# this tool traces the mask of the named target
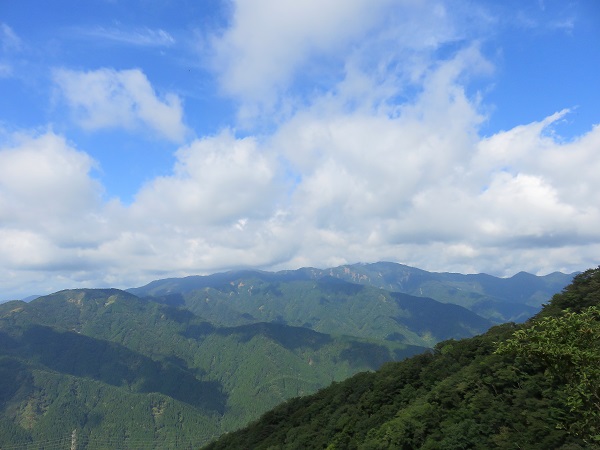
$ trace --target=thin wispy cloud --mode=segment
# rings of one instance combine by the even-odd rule
[[[8,52],[17,51],[22,48],[22,41],[19,37],[10,26],[5,23],[0,23],[0,37],[1,47],[3,52]]]
[[[74,31],[77,36],[92,39],[103,40],[120,44],[135,46],[160,47],[168,47],[176,44],[176,39],[169,33],[162,29],[139,28],[129,29],[125,27],[92,27],[90,28],[76,28]]]
[[[0,78],[8,77],[12,75],[13,71],[11,64],[0,62]]]

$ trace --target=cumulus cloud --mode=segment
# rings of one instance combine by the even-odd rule
[[[186,128],[182,121],[183,113],[180,97],[168,92],[162,99],[158,97],[144,73],[138,69],[124,70],[105,69],[83,72],[64,69],[54,70],[54,80],[61,94],[73,112],[75,120],[84,128],[91,130],[123,127],[130,130],[149,128],[159,135],[173,141],[182,141],[186,133]]]
[[[214,35],[210,41],[212,69],[216,72],[223,92],[240,102],[239,115],[243,121],[254,119],[275,109],[285,111],[303,105],[303,99],[334,87],[355,89],[363,83],[365,74],[397,93],[404,88],[398,84],[417,83],[430,62],[433,53],[445,44],[467,38],[464,30],[473,28],[472,23],[486,24],[489,20],[476,6],[460,13],[470,19],[471,27],[463,27],[444,3],[436,0],[392,2],[388,0],[375,2],[352,0],[281,2],[274,0],[231,1],[230,23],[220,34]],[[338,85],[338,75],[346,73],[346,85]],[[305,92],[297,88],[307,82],[313,87]]]
[[[310,209],[306,215],[327,222],[326,215],[341,225],[374,217],[381,219],[393,218],[403,214],[415,195],[426,187],[445,179],[455,177],[460,170],[458,163],[472,152],[476,137],[476,127],[482,119],[454,78],[447,75],[449,66],[462,65],[463,54],[430,72],[424,84],[425,89],[415,102],[392,114],[385,110],[376,113],[359,109],[352,111],[335,107],[336,100],[328,96],[312,110],[302,112],[281,128],[275,139],[275,145],[284,152],[297,169],[302,179],[295,192],[298,204]],[[457,119],[450,121],[445,119],[450,116]],[[368,97],[362,101],[370,102]]]
[[[330,52],[347,39],[369,26],[380,12],[384,2],[380,2],[376,5],[365,0],[319,2],[315,0],[310,0],[303,2],[280,2],[273,0],[237,1],[232,3],[233,15],[230,26],[219,36],[213,40],[215,69],[222,74],[221,80],[223,88],[228,94],[258,102],[273,100],[273,91],[284,88],[298,67],[315,51]]]
[[[23,279],[44,281],[55,278],[70,279],[70,275],[93,263],[82,256],[81,249],[95,245],[107,236],[100,213],[107,207],[102,200],[102,186],[89,175],[96,164],[88,155],[75,149],[62,137],[50,132],[34,135],[18,134],[0,146],[0,258],[2,262],[0,273],[4,281],[2,287],[9,295],[12,289],[22,289]]]
[[[489,72],[489,65],[474,48],[468,48],[451,59],[426,71],[423,78],[423,90],[413,102],[403,103],[399,110],[346,109],[331,95],[325,96],[322,104],[301,112],[279,129],[273,145],[285,153],[295,169],[298,181],[291,206],[291,223],[302,237],[304,247],[313,249],[312,255],[296,255],[296,262],[321,265],[364,260],[397,259],[402,254],[402,261],[435,270],[482,271],[509,275],[514,267],[536,272],[552,266],[549,258],[562,258],[562,263],[574,270],[581,260],[595,261],[593,254],[600,246],[598,189],[600,185],[593,173],[597,170],[598,127],[571,142],[565,142],[551,130],[569,111],[564,110],[538,121],[481,139],[478,132],[481,121],[477,97],[468,98],[461,84],[464,73],[476,67]],[[573,251],[580,245],[581,254]]]
[[[12,145],[0,149],[0,189],[1,219],[4,224],[16,221],[34,223],[36,218],[68,214],[77,215],[98,201],[101,190],[98,183],[89,178],[88,174],[94,167],[95,163],[87,154],[80,152],[68,145],[64,138],[53,133],[49,132],[39,136],[20,135]]]
[[[241,220],[268,217],[277,203],[280,182],[274,162],[260,152],[256,140],[252,138],[237,139],[227,130],[218,135],[195,141],[177,151],[177,160],[173,175],[156,179],[141,189],[136,198],[133,210],[142,217],[150,215],[166,223],[174,223],[180,228],[192,228],[199,225],[216,226],[226,226]]]
[[[141,188],[133,204],[127,207],[117,201],[104,199],[101,185],[93,178],[95,162],[85,153],[74,148],[62,137],[50,132],[39,135],[15,135],[0,150],[0,269],[4,298],[20,288],[24,278],[28,280],[28,289],[55,290],[75,284],[80,286],[131,285],[147,281],[149,274],[189,274],[215,267],[246,266],[260,266],[287,260],[295,243],[278,218],[278,203],[285,191],[284,180],[276,172],[277,162],[262,154],[255,138],[236,139],[228,130],[217,135],[193,142],[179,150],[171,175],[157,178]]]
[[[16,137],[0,149],[0,285],[6,293],[17,292],[24,280],[43,291],[76,285],[132,287],[161,277],[189,275],[243,267],[278,269],[390,260],[428,269],[511,275],[521,270],[543,273],[559,269],[572,272],[590,266],[600,252],[600,125],[571,140],[564,140],[553,130],[570,111],[548,112],[548,117],[483,137],[480,128],[485,121],[480,94],[468,88],[473,77],[490,76],[495,70],[478,43],[466,38],[452,12],[438,1],[389,3],[385,2],[281,2],[258,0],[233,2],[231,23],[213,40],[214,68],[225,92],[240,102],[240,112],[266,112],[267,131],[228,129],[178,145],[173,168],[141,185],[130,206],[106,199],[92,173],[96,163],[85,152],[54,133]],[[172,141],[181,141],[186,133],[179,97],[158,95],[140,70],[117,71],[111,69],[83,72],[60,69],[53,78],[79,124],[91,130],[113,127],[152,131]],[[297,79],[309,78],[310,93]]]
[[[348,76],[346,86],[359,82],[363,70],[375,71],[368,75],[387,79],[389,84],[399,76],[392,71],[407,71],[402,75],[408,79],[419,77],[419,64],[411,64],[408,69],[401,60],[406,57],[423,58],[414,52],[433,51],[443,42],[457,38],[456,30],[451,24],[445,6],[432,1],[395,3],[391,9],[391,1],[370,2],[363,0],[321,2],[314,0],[299,2],[280,2],[272,0],[233,1],[231,23],[221,34],[214,36],[211,42],[212,64],[224,93],[240,102],[238,114],[243,124],[275,111],[293,110],[317,93],[328,90],[338,83],[337,74],[351,72],[357,76],[351,80]],[[297,88],[308,82],[313,87],[305,92]]]
[[[447,141],[441,139],[450,129],[437,129],[437,121],[416,123],[402,118],[368,117],[339,113],[311,123],[307,114],[294,120],[280,134],[265,142],[254,137],[237,138],[229,131],[195,141],[179,150],[171,175],[154,179],[142,187],[131,206],[102,200],[100,188],[90,174],[94,163],[86,154],[72,148],[64,139],[51,133],[26,139],[0,151],[0,200],[3,289],[16,292],[24,277],[35,286],[49,290],[72,286],[134,286],[159,277],[188,275],[248,266],[274,269],[334,265],[360,261],[395,260],[432,270],[481,271],[509,275],[519,270],[535,271],[575,270],[595,259],[600,246],[597,167],[592,161],[590,169],[571,174],[568,164],[576,165],[597,152],[600,130],[598,126],[578,139],[566,143],[546,134],[552,118],[495,134],[485,139],[476,138],[468,126]],[[479,122],[478,114],[465,103],[441,102],[451,111],[469,115],[472,128]],[[512,156],[513,166],[507,170],[502,154],[522,147],[522,159]],[[294,150],[318,155],[314,164],[291,158]],[[552,161],[569,161],[562,179]],[[445,155],[428,150],[430,142],[438,143]],[[438,156],[446,159],[444,165],[436,166]],[[280,147],[295,140],[299,146]],[[420,138],[432,134],[429,144]],[[309,133],[302,142],[301,131]]]

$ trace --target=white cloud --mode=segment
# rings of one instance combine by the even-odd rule
[[[346,112],[344,108],[335,108],[337,100],[327,96],[321,104],[298,115],[282,128],[276,137],[274,146],[285,153],[301,175],[302,182],[296,189],[297,203],[308,210],[304,214],[323,223],[328,221],[327,216],[341,225],[368,222],[370,217],[389,219],[403,214],[415,195],[426,187],[457,175],[460,171],[459,162],[469,155],[475,143],[477,126],[481,120],[475,106],[471,104],[455,80],[459,72],[448,68],[463,64],[461,53],[455,60],[451,60],[426,75],[425,89],[415,102],[390,115],[387,110],[376,113],[361,110]],[[369,96],[361,100],[370,103]]]
[[[2,217],[0,235],[2,285],[5,297],[19,290],[26,279],[29,293],[75,286],[135,286],[157,278],[210,272],[248,266],[274,269],[313,266],[321,267],[359,261],[394,260],[432,270],[479,271],[510,275],[522,269],[542,273],[558,269],[570,271],[584,268],[596,259],[600,245],[597,167],[593,159],[589,170],[571,171],[597,150],[600,137],[599,126],[569,144],[548,136],[539,122],[504,131],[482,141],[471,132],[480,119],[473,108],[452,95],[436,104],[468,120],[453,131],[453,123],[442,129],[435,115],[420,122],[399,117],[369,117],[339,112],[330,116],[298,116],[269,143],[252,137],[235,138],[229,130],[181,148],[171,175],[154,179],[142,188],[131,206],[102,202],[99,185],[89,175],[94,161],[52,133],[24,139],[0,152],[0,213]],[[504,168],[507,152],[516,146],[522,150],[509,172]],[[316,163],[292,158],[294,152],[314,152]],[[296,176],[293,188],[280,177],[286,166]],[[561,178],[552,161],[567,161]],[[310,139],[297,138],[306,129]]]
[[[273,163],[258,150],[256,140],[252,138],[236,139],[226,130],[219,135],[196,141],[177,151],[177,162],[172,176],[157,178],[143,188],[137,195],[133,210],[145,219],[148,214],[166,224],[173,223],[179,228],[188,229],[199,225],[220,226],[233,224],[243,219],[268,217],[277,203],[279,186]]]
[[[162,99],[158,97],[144,73],[137,69],[119,71],[111,69],[102,69],[84,72],[62,69],[54,71],[54,80],[67,103],[72,110],[76,121],[84,128],[94,130],[105,128],[114,128],[139,129],[150,128],[160,136],[175,141],[182,141],[186,133],[186,128],[182,121],[183,114],[181,100],[175,94],[167,93]]]
[[[482,139],[476,134],[480,120],[476,102],[467,98],[458,83],[460,72],[448,68],[459,66],[466,70],[471,64],[462,64],[460,55],[433,71],[425,79],[423,92],[413,104],[405,105],[397,116],[355,113],[329,107],[305,111],[281,128],[273,146],[285,152],[294,165],[299,181],[295,189],[291,222],[303,243],[303,253],[295,255],[294,262],[315,265],[386,259],[396,260],[434,270],[485,271],[509,275],[519,270],[542,272],[554,266],[574,271],[595,263],[594,253],[600,249],[600,206],[597,150],[600,146],[600,126],[571,142],[563,142],[550,128],[569,111],[561,111],[541,121],[522,126]]]
[[[600,125],[567,142],[553,131],[569,110],[481,138],[480,127],[485,118],[480,109],[480,95],[467,89],[473,77],[493,75],[494,66],[481,54],[486,45],[473,42],[441,1],[408,1],[398,3],[378,2],[279,2],[260,0],[232,3],[232,23],[213,43],[215,69],[225,92],[240,102],[240,114],[261,112],[266,124],[262,133],[229,129],[191,141],[175,151],[175,163],[168,174],[148,180],[138,191],[129,207],[102,198],[102,188],[90,175],[95,163],[88,155],[54,133],[25,137],[0,149],[0,285],[6,297],[28,283],[27,293],[77,286],[134,286],[162,277],[212,272],[248,266],[272,269],[338,265],[346,262],[392,260],[431,270],[472,271],[509,275],[519,271],[581,270],[596,263],[600,245]],[[176,142],[186,135],[180,98],[173,95],[159,96],[141,70],[116,71],[111,69],[83,72],[61,69],[53,77],[79,125],[91,130],[114,127],[153,132]]]
[[[4,298],[22,289],[25,279],[27,292],[40,292],[72,286],[132,285],[147,281],[149,274],[188,274],[214,267],[265,265],[288,259],[296,245],[278,219],[277,204],[284,192],[282,179],[274,172],[275,162],[261,153],[255,138],[236,139],[227,130],[219,135],[194,142],[178,151],[178,159],[171,176],[157,178],[141,189],[134,203],[127,208],[117,202],[103,200],[101,188],[90,174],[95,163],[88,155],[73,148],[62,138],[51,132],[35,136],[17,136],[0,151],[0,276]]]
[[[95,164],[89,156],[70,147],[63,138],[49,132],[40,136],[33,137],[25,135],[18,136],[14,145],[0,149],[0,215],[2,223],[6,224],[15,221],[33,223],[41,217],[50,218],[55,215],[63,216],[68,214],[75,216],[99,201],[101,190],[99,184],[89,178],[88,174]]]
[[[224,31],[213,43],[216,54],[215,65],[223,75],[222,81],[224,89],[233,95],[245,97],[257,100],[269,95],[272,89],[284,87],[299,65],[303,64],[312,51],[330,51],[349,37],[370,25],[371,19],[379,13],[380,6],[363,0],[321,2],[313,0],[298,2],[281,2],[273,0],[256,0],[254,1],[235,1],[232,6],[233,14],[231,26]]]
[[[305,94],[298,90],[294,90],[294,95],[310,95],[313,89],[327,88],[333,71],[343,71],[347,53],[365,48],[372,39],[366,33],[375,30],[385,21],[391,1],[370,2],[366,0],[337,0],[324,2],[313,0],[298,2],[281,2],[273,0],[232,1],[232,14],[230,26],[212,40],[212,65],[218,76],[223,92],[240,102],[239,116],[243,123],[259,119],[261,115],[292,108],[297,100],[285,95],[298,78],[314,86]],[[407,45],[390,36],[380,37],[389,40],[390,48]],[[404,2],[399,9],[414,9],[414,2]],[[430,34],[430,40],[435,40],[440,32]],[[405,37],[412,36],[408,32]]]
[[[13,290],[25,289],[23,285],[25,279],[27,289],[38,289],[51,279],[50,286],[63,287],[67,280],[73,283],[73,275],[93,265],[94,261],[83,257],[82,249],[95,246],[108,236],[105,224],[105,213],[111,206],[103,203],[101,185],[89,175],[95,163],[88,155],[75,149],[61,137],[51,132],[42,134],[30,135],[21,134],[14,136],[0,147],[0,262],[0,277],[5,281],[1,284],[6,296]],[[56,283],[57,279],[63,279],[62,284]],[[36,280],[31,286],[26,283]]]
[[[395,2],[388,0],[373,2],[365,0],[332,0],[324,2],[316,0],[282,2],[274,0],[231,1],[231,18],[227,28],[211,40],[212,64],[224,92],[240,102],[239,114],[243,124],[275,110],[282,112],[303,103],[303,97],[311,97],[315,92],[326,91],[338,84],[337,74],[347,72],[346,87],[360,81],[364,73],[383,82],[397,94],[403,92],[404,84],[417,82],[430,64],[432,55],[440,46],[464,39],[468,29],[483,26],[489,20],[476,6],[467,11],[457,8],[472,21],[470,27],[463,27],[443,2],[436,0]]]

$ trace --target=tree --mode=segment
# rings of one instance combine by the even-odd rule
[[[600,443],[600,306],[590,306],[578,312],[566,311],[561,315],[546,317],[536,321],[529,327],[516,331],[512,338],[498,345],[497,353],[503,354],[512,353],[525,359],[530,363],[539,363],[545,368],[548,375],[562,385],[568,411],[561,426],[590,443]]]

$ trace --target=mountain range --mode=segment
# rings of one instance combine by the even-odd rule
[[[242,271],[177,279],[158,280],[146,286],[125,291],[114,289],[80,289],[63,291],[27,302],[13,301],[0,306],[0,446],[68,440],[77,429],[81,449],[136,446],[147,448],[193,448],[242,426],[287,399],[308,394],[359,372],[376,370],[385,363],[425,353],[442,340],[462,338],[485,332],[494,322],[473,312],[477,305],[511,304],[520,316],[551,297],[552,290],[570,277],[559,273],[546,277],[524,275],[505,280],[482,275],[434,274],[390,263],[346,266],[324,270],[308,268],[285,272]],[[424,288],[436,294],[437,299],[412,295]],[[520,296],[510,297],[519,282],[526,286]],[[471,298],[464,306],[454,304],[449,300]],[[412,294],[398,291],[401,286]]]
[[[292,399],[270,411],[244,429],[224,436],[209,446],[205,450],[254,449],[470,449],[591,450],[600,448],[600,295],[600,267],[581,273],[533,318],[521,325],[510,323],[494,327],[482,335],[458,341],[450,340],[437,344],[434,349],[401,362],[389,363],[376,372],[358,374],[341,383],[335,383],[313,395]]]
[[[276,272],[246,271],[235,271],[205,276],[196,276],[158,280],[142,287],[127,290],[137,295],[160,297],[177,303],[192,306],[194,293],[218,291],[237,296],[242,295],[241,289],[234,293],[233,287],[237,282],[239,289],[246,284],[248,290],[253,282],[259,281],[263,286],[268,286],[276,292],[279,286],[286,283],[316,281],[327,277],[336,278],[347,282],[420,297],[427,297],[442,303],[447,303],[462,306],[495,323],[502,323],[510,321],[522,322],[540,310],[543,303],[549,300],[554,293],[558,292],[570,282],[575,274],[565,274],[556,272],[543,276],[536,276],[525,272],[521,272],[509,278],[500,278],[485,274],[464,274],[430,272],[400,264],[388,262],[378,262],[367,264],[362,263],[326,269],[306,268]]]

